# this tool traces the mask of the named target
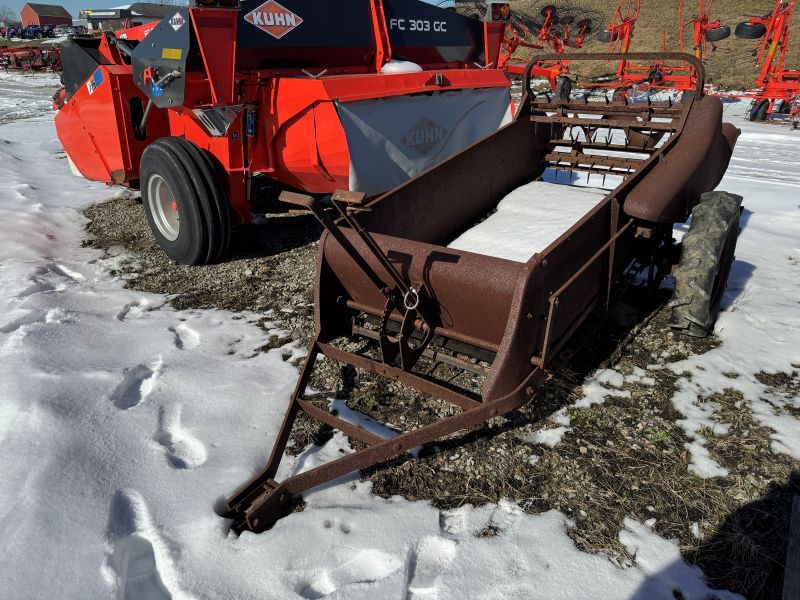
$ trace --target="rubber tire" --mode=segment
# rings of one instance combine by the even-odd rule
[[[178,143],[182,144],[193,157],[196,164],[200,170],[201,176],[205,179],[206,187],[214,200],[209,205],[212,212],[212,218],[220,234],[220,238],[216,245],[216,251],[210,262],[217,262],[225,256],[229,247],[231,228],[230,206],[225,193],[220,183],[217,172],[212,163],[211,155],[194,144],[182,138],[175,138]]]
[[[556,6],[552,5],[545,5],[540,11],[541,16],[547,18],[549,11],[553,16],[553,18],[557,18],[558,11]]]
[[[35,34],[36,39],[41,40],[43,37],[42,33],[40,32],[39,32]]]
[[[754,105],[750,112],[748,116],[750,121],[757,122],[762,122],[767,120],[768,113],[769,107],[769,100],[766,99],[761,101]]]
[[[722,25],[721,27],[706,30],[705,35],[705,39],[710,42],[718,42],[726,39],[731,36],[731,30],[730,26]]]
[[[759,39],[767,33],[767,27],[760,23],[752,24],[748,22],[740,22],[735,29],[735,36],[742,39]]]
[[[675,290],[670,306],[672,310],[670,326],[686,335],[694,337],[707,337],[712,330],[720,309],[720,305],[729,277],[739,233],[742,197],[724,192],[710,192],[703,195],[702,201],[693,209],[691,226],[683,241],[680,260],[675,273]]]
[[[597,40],[604,43],[609,43],[613,41],[617,41],[618,38],[618,34],[615,30],[612,37],[612,32],[604,29],[597,32],[596,37]]]
[[[563,75],[556,78],[556,86],[554,90],[555,100],[564,100],[569,101],[571,97],[573,82],[568,76]]]
[[[148,146],[142,154],[140,173],[142,200],[149,225],[157,243],[169,257],[181,264],[188,265],[210,264],[219,260],[227,249],[230,233],[230,218],[228,204],[207,155],[196,146],[182,138],[164,136]],[[174,194],[182,218],[178,236],[174,241],[167,240],[158,230],[149,209],[147,182],[153,174],[161,175]]]

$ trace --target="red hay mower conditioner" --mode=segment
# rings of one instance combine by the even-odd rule
[[[175,8],[175,13],[147,31],[139,28],[72,40],[62,49],[65,89],[55,121],[58,135],[76,172],[90,179],[140,188],[149,223],[157,241],[170,257],[183,264],[203,264],[218,260],[227,250],[231,225],[251,222],[250,180],[259,173],[306,193],[323,194],[339,189],[356,189],[374,196],[398,185],[499,129],[513,118],[509,79],[497,65],[506,24],[482,22],[414,0],[344,0],[335,3],[294,0],[197,0],[197,6]]]

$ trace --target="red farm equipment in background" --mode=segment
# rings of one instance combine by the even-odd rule
[[[500,60],[500,67],[512,74],[521,75],[527,66],[527,60],[514,56],[520,48],[540,50],[550,48],[557,54],[562,54],[569,48],[580,49],[592,31],[592,21],[588,19],[579,19],[569,14],[560,16],[557,6],[547,5],[540,10],[541,21],[533,23],[534,27],[529,27],[520,19],[511,18],[505,33],[504,44]],[[558,98],[569,99],[572,83],[568,76],[569,70],[569,62],[555,58],[551,60],[537,62],[533,68],[533,77],[547,79]],[[490,11],[496,10],[497,3],[490,3]]]
[[[784,67],[789,44],[790,28],[795,0],[777,0],[773,11],[762,17],[752,17],[736,26],[735,35],[741,39],[761,40],[753,53],[761,67],[756,83],[756,89],[747,93],[745,97],[754,98],[750,113],[750,119],[754,121],[762,121],[767,119],[769,115],[783,113],[791,118],[800,90],[800,70],[791,70]]]
[[[0,47],[0,67],[9,70],[15,70],[33,72],[46,70],[56,72],[61,71],[61,53],[60,48],[56,47],[49,48],[33,47]]]
[[[497,130],[512,119],[510,83],[506,73],[497,67],[506,24],[483,22],[415,0],[344,0],[334,3],[293,0],[198,0],[198,6],[180,7],[151,30],[136,29],[71,40],[63,50],[65,92],[55,119],[57,132],[75,171],[90,179],[140,188],[147,217],[158,244],[177,262],[197,265],[219,260],[228,247],[231,226],[251,222],[251,177],[265,175],[288,187],[315,194],[329,194],[338,189],[356,190],[372,196],[401,184]]]
[[[681,64],[670,64],[665,61],[659,61],[646,65],[640,65],[624,59],[618,66],[615,85],[620,92],[625,93],[634,87],[641,90],[676,90],[682,92],[695,90],[698,78],[694,66]],[[699,0],[698,12],[688,21],[684,20],[684,0],[679,0],[677,15],[680,51],[687,52],[686,44],[687,30],[692,29],[692,42],[691,53],[704,62],[709,46],[714,50],[714,44],[731,36],[730,28],[711,18],[714,1]],[[610,26],[598,33],[598,40],[610,43],[610,47],[623,54],[629,53],[641,5],[641,0],[619,0]],[[662,52],[666,52],[666,41],[662,36]]]

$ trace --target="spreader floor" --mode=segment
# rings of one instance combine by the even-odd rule
[[[534,254],[541,252],[593,208],[608,194],[608,190],[539,181],[534,181],[511,192],[497,206],[497,210],[484,220],[462,234],[449,244],[450,248],[526,263]]]

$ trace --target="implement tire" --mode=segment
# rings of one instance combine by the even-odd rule
[[[609,43],[613,41],[617,41],[618,37],[618,33],[615,29],[614,32],[604,29],[597,32],[596,37],[597,40],[604,43]]]
[[[757,122],[762,122],[767,120],[770,101],[765,99],[759,102],[755,103],[752,107],[748,116],[750,121]]]
[[[557,7],[553,5],[545,5],[540,11],[541,16],[548,17],[548,15],[552,15],[553,18],[556,18],[557,12]]]
[[[201,265],[216,262],[222,257],[227,249],[230,233],[230,217],[228,204],[208,156],[198,147],[182,138],[166,137],[157,140],[147,147],[142,156],[140,172],[142,199],[149,225],[156,241],[169,257],[183,265]]]
[[[556,86],[554,90],[554,93],[556,100],[570,100],[572,91],[572,80],[567,76],[563,75],[556,78]]]
[[[767,33],[767,27],[761,23],[740,22],[735,29],[735,36],[742,39],[751,39],[749,40],[759,39]]]
[[[705,39],[710,42],[716,42],[724,40],[730,37],[731,33],[731,26],[724,25],[713,29],[709,29],[705,31]]]
[[[742,197],[724,192],[710,192],[703,195],[702,201],[692,210],[692,221],[689,231],[683,240],[680,261],[675,272],[675,290],[670,306],[672,310],[670,326],[684,334],[694,337],[706,337],[712,330],[720,309],[722,297],[727,287],[727,283],[734,257],[739,231]]]

